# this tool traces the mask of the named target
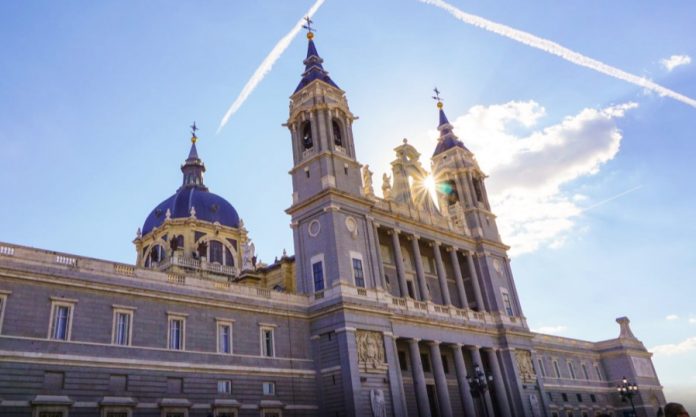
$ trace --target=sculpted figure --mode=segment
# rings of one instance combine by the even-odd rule
[[[391,178],[388,174],[384,173],[382,178],[383,182],[382,187],[382,191],[384,199],[391,199]]]
[[[373,181],[373,173],[369,169],[369,165],[366,164],[362,169],[363,187],[364,194],[367,196],[374,196]]]

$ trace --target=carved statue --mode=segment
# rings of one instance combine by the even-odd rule
[[[167,221],[171,219],[171,210],[168,208],[166,211],[165,216],[165,220]],[[192,208],[193,210],[193,207]]]
[[[359,331],[356,332],[356,339],[358,347],[358,362],[368,368],[376,369],[385,364],[385,357],[382,334],[378,332],[368,331]]]
[[[363,187],[363,191],[366,196],[374,196],[373,181],[372,177],[374,173],[369,170],[369,165],[366,164],[362,169]]]
[[[515,355],[519,370],[521,379],[526,382],[530,382],[536,380],[536,375],[532,363],[531,352],[524,350],[515,350]]]
[[[384,173],[382,179],[383,180],[382,189],[383,197],[388,200],[392,198],[391,193],[391,178],[388,174]]]
[[[384,394],[381,389],[373,389],[370,391],[370,395],[372,414],[373,417],[386,417],[386,410]]]
[[[242,270],[254,270],[256,261],[255,250],[255,246],[253,242],[249,239],[242,246]]]
[[[190,210],[190,217],[192,218],[196,218],[196,211],[194,206],[192,206]]]

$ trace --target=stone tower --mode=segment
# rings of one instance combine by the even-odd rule
[[[289,118],[286,124],[291,133],[294,166],[290,169],[293,185],[293,205],[286,211],[292,216],[295,250],[297,257],[297,277],[298,291],[306,293],[320,293],[340,282],[357,287],[374,287],[377,267],[371,255],[370,245],[374,238],[366,220],[370,201],[364,197],[360,166],[356,158],[351,124],[357,118],[351,113],[344,93],[330,77],[322,65],[323,59],[318,55],[311,30],[307,35],[308,49],[301,81],[290,98]]]

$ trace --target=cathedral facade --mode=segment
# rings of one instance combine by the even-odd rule
[[[344,91],[327,75],[310,31],[304,73],[291,98],[287,125],[292,143],[292,205],[288,208],[294,239],[294,256],[283,255],[270,265],[259,263],[243,222],[230,202],[208,190],[203,181],[205,166],[197,151],[195,129],[189,154],[182,166],[183,184],[149,214],[134,241],[137,253],[136,264],[124,264],[0,242],[0,415],[44,417],[246,417],[314,416],[537,417],[654,416],[665,400],[648,351],[631,332],[628,318],[618,318],[619,337],[597,343],[530,332],[515,287],[506,246],[501,240],[486,192],[485,177],[472,153],[456,135],[438,101],[438,140],[426,171],[419,152],[405,140],[396,147],[391,174],[381,178],[381,197],[375,193],[371,171],[358,161],[351,128],[354,120]],[[625,377],[637,385],[629,401],[623,401],[616,388]],[[424,182],[433,177],[437,191],[435,199]]]

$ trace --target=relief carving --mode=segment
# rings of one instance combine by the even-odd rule
[[[515,356],[522,381],[527,382],[534,382],[536,379],[536,375],[532,363],[531,352],[524,350],[515,350]]]
[[[356,341],[358,349],[358,360],[360,368],[367,372],[384,371],[387,367],[385,359],[385,355],[383,337],[380,332],[357,330],[356,333]]]

